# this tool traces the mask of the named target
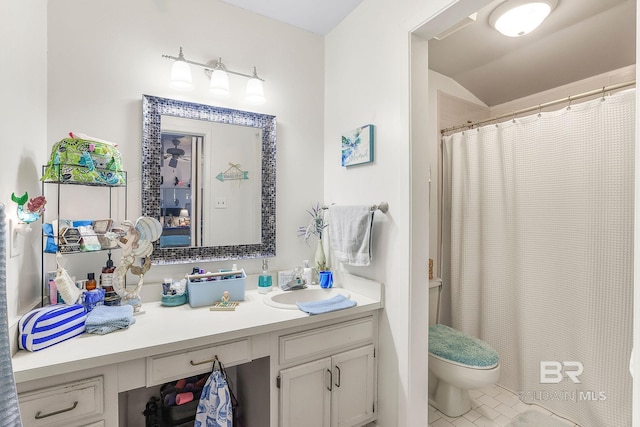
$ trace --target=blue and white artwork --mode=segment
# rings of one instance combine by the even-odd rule
[[[374,130],[373,125],[365,125],[342,135],[342,166],[346,167],[366,163],[372,162],[374,157]]]

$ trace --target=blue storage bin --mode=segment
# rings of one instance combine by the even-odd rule
[[[188,300],[191,307],[209,306],[221,300],[225,291],[229,291],[229,301],[243,301],[245,298],[246,275],[243,269],[235,271],[223,271],[214,273],[187,275]]]

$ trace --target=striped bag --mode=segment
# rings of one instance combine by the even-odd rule
[[[79,335],[85,332],[85,322],[87,315],[84,308],[81,304],[68,305],[64,304],[58,304],[35,309],[23,315],[19,322],[19,348],[31,351],[37,351],[48,347]]]

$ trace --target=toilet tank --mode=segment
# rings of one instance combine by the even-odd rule
[[[442,287],[442,279],[431,279],[429,282],[429,325],[433,325],[438,323],[439,319],[440,298]]]

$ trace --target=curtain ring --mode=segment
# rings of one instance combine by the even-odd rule
[[[605,101],[606,100],[605,97],[605,86],[603,86],[602,91],[602,97],[601,101]]]
[[[571,96],[568,96],[568,105],[566,109],[567,109],[567,111],[571,110],[571,105],[572,99],[571,101]]]
[[[538,116],[539,118],[542,117],[541,110],[541,104],[539,104],[538,109]]]
[[[512,121],[515,125],[516,121],[516,114],[515,110],[512,114]]]

